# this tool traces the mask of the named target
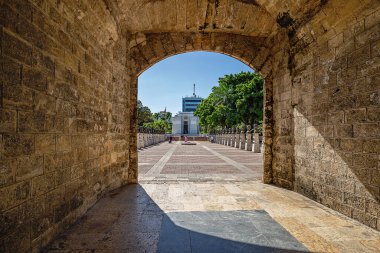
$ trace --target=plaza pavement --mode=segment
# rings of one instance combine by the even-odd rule
[[[194,182],[207,181],[242,181],[261,180],[263,171],[262,166],[262,154],[245,151],[217,144],[213,144],[209,142],[194,142],[198,145],[181,145],[181,142],[174,142],[170,144],[166,142],[161,144],[143,149],[139,151],[139,182],[158,181],[190,181]]]
[[[351,253],[380,252],[380,233],[358,222],[344,216],[297,193],[273,186],[261,183],[262,169],[262,155],[206,142],[199,142],[193,146],[165,143],[139,151],[139,184],[128,185],[112,192],[90,209],[84,217],[50,244],[44,251],[49,252],[180,252],[219,252],[334,252]]]

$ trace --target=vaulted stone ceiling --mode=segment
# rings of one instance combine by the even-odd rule
[[[317,0],[304,1],[306,0],[291,0],[286,1],[282,0],[104,0],[112,14],[120,25],[125,29],[131,32],[195,32],[199,31],[210,32],[225,32],[253,36],[268,36],[276,32],[279,27],[276,20],[278,13],[289,12],[292,18],[297,20],[309,13],[316,12],[325,1]]]
[[[314,20],[318,25],[303,27],[297,37],[309,40],[314,40],[346,18],[340,15],[354,15],[378,0],[349,1],[343,0],[334,1],[324,0],[105,0],[99,1],[83,0],[79,1],[63,0],[56,4],[66,13],[71,15],[75,25],[79,23],[91,30],[99,44],[107,47],[119,39],[121,33],[138,33],[181,32],[211,32],[235,34],[258,37],[270,37],[278,32],[281,28],[278,19],[281,14],[288,13],[283,20],[282,26],[288,26],[290,22],[294,28],[302,27],[317,13],[321,11],[325,14]]]

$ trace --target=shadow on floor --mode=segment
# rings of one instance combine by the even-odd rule
[[[101,200],[87,212],[85,216],[69,229],[63,233],[41,252],[157,252],[161,253],[178,252],[205,252],[209,253],[216,252],[220,253],[227,252],[308,252],[308,250],[263,210],[241,211],[216,211],[194,212],[172,212],[166,213],[157,205],[140,185],[128,185],[113,192]]]

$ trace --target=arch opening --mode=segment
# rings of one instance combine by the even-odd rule
[[[137,80],[135,82],[136,92],[139,88],[138,80],[142,75],[144,73],[149,72],[151,68],[155,68],[157,65],[164,64],[166,60],[176,58],[176,56],[182,56],[194,53],[208,53],[207,56],[212,55],[217,55],[224,60],[225,59],[229,59],[232,61],[238,62],[243,66],[245,70],[250,70],[252,74],[257,72],[252,68],[252,61],[248,61],[247,58],[235,55],[230,52],[224,52],[220,50],[210,51],[212,50],[184,50],[183,52],[179,52],[171,53],[160,58],[156,58],[149,62],[153,62],[151,64],[146,66],[144,70],[139,72],[134,78]],[[265,137],[262,144],[261,154],[255,154],[255,159],[262,165],[258,166],[256,162],[254,167],[253,164],[255,163],[251,161],[251,164],[242,164],[239,166],[243,168],[244,173],[251,169],[246,167],[252,167],[252,169],[256,170],[259,174],[252,173],[250,174],[251,171],[248,173],[250,178],[254,174],[256,175],[254,177],[256,181],[258,178],[262,179],[267,183],[271,182],[271,178],[270,166],[267,165],[271,161],[270,152],[264,153]],[[151,167],[155,164],[150,164],[144,161],[145,160],[152,159],[142,156],[142,159],[138,160],[138,155],[135,156],[136,161],[134,162],[135,166],[131,168],[133,172],[132,175],[135,177],[131,178],[130,182],[137,182],[139,178],[145,180],[145,178],[152,178],[152,172],[156,169]],[[231,146],[235,147],[236,144],[238,149],[249,149],[245,155],[251,154],[254,150],[252,142],[251,144],[252,146],[246,148],[245,139],[243,144],[235,143],[234,139],[234,144],[230,143],[223,143],[220,139],[219,144],[223,144],[227,146]],[[145,136],[147,134],[138,134],[139,131],[142,131],[141,125],[136,127],[135,137],[136,141],[136,150],[140,148],[143,144],[140,143],[145,141],[141,136]],[[268,120],[270,113],[263,108],[263,115],[266,119],[266,126],[262,128],[265,136],[269,139],[270,135],[268,124],[270,121]],[[249,137],[253,142],[254,138],[254,134],[252,134],[253,128],[253,124],[247,128],[244,125],[244,138],[248,137],[247,131],[250,129],[250,133]],[[234,137],[237,136],[236,142],[243,142],[238,138],[242,139],[242,127],[238,134],[238,129],[233,128],[234,132]],[[191,135],[189,129],[191,127],[185,124],[183,127],[187,127],[186,132],[178,135],[180,136],[183,134],[183,136],[189,134]],[[235,72],[228,72],[229,67],[225,66],[224,74],[232,74]],[[216,133],[213,129],[213,138],[216,138]],[[266,90],[266,85],[264,81],[263,89]],[[136,101],[138,101],[137,96],[138,92],[135,93]],[[189,124],[188,115],[185,121]],[[226,165],[231,167],[235,166],[227,163]],[[135,107],[134,105],[134,110],[137,110],[137,102]],[[139,124],[137,119],[134,124],[136,125]],[[217,77],[213,84],[217,84]],[[268,97],[263,97],[263,100],[267,99],[268,101]],[[221,127],[217,130],[223,130]],[[268,94],[268,92],[264,92],[264,94]],[[202,135],[200,136],[206,137],[206,135]],[[257,147],[255,152],[259,152],[257,149]],[[272,147],[267,146],[267,149]],[[141,155],[141,152],[136,153]],[[240,175],[241,178],[245,175]],[[265,80],[269,79],[267,76]],[[248,62],[251,62],[250,66]],[[232,131],[232,128],[228,129]],[[262,137],[260,137],[261,142]],[[175,140],[177,138],[172,138]],[[222,77],[223,75],[218,76]],[[232,138],[232,135],[229,136]],[[271,82],[268,83],[271,84]],[[265,122],[265,120],[262,121]],[[241,146],[244,145],[244,147]]]

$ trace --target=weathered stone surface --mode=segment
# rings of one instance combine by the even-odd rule
[[[41,155],[35,155],[31,156],[27,156],[19,158],[16,173],[16,179],[17,181],[21,181],[32,178],[39,175],[43,174],[43,156]]]
[[[35,143],[36,153],[51,153],[55,152],[56,148],[56,136],[53,134],[37,134],[35,137]]]
[[[15,134],[4,134],[3,137],[3,142],[4,148],[3,146],[4,154],[5,156],[14,157],[22,155],[30,155],[34,153],[34,148],[35,144],[33,135]]]
[[[380,191],[378,174],[379,168],[378,158],[380,87],[379,29],[380,9],[378,1],[334,0],[327,1],[313,0],[301,5],[280,0],[236,1],[203,1],[172,4],[172,0],[134,2],[125,0],[81,1],[14,0],[0,2],[1,81],[0,86],[0,184],[1,212],[7,212],[31,198],[44,207],[54,198],[54,205],[43,210],[43,214],[29,220],[8,234],[0,236],[0,251],[25,251],[45,245],[60,229],[80,216],[106,191],[124,184],[137,181],[137,129],[136,124],[137,76],[155,63],[169,56],[190,51],[204,50],[222,53],[235,57],[261,73],[265,77],[264,136],[264,181],[294,190],[379,230]],[[285,25],[281,18],[286,11],[293,22]],[[356,196],[345,203],[342,197],[348,193]],[[38,205],[31,205],[31,213],[38,209]],[[371,208],[363,206],[363,199],[370,204]],[[64,198],[60,195],[68,187]]]
[[[0,200],[1,198],[0,205],[0,210],[3,212],[24,202],[30,198],[30,194],[31,188],[30,181],[24,181],[26,182],[22,182],[5,187],[0,189]]]
[[[17,116],[16,111],[6,110],[1,110],[0,108],[0,132],[14,132],[16,129],[16,125],[17,121],[16,120]]]

